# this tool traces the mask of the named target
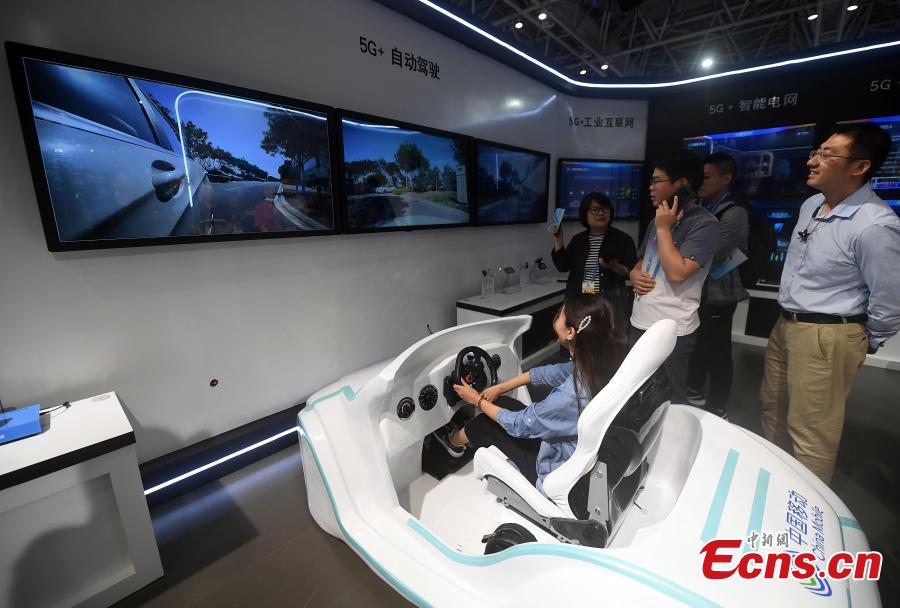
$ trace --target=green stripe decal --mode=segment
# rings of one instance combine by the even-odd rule
[[[421,607],[427,607],[432,605],[411,589],[385,568],[366,551],[344,527],[331,489],[312,442],[307,439],[306,444],[309,448],[321,479],[326,490],[327,495],[342,535],[346,541],[350,544],[370,567],[378,573],[396,589],[410,601]],[[301,419],[299,425],[304,435],[309,435]]]
[[[311,402],[308,402],[304,409],[311,410],[315,405],[342,394],[346,400],[351,402],[355,399],[356,393],[348,386],[344,386],[336,391],[329,393],[318,398]]]
[[[716,489],[701,536],[701,541],[705,543],[714,538],[718,532],[718,530],[727,500],[739,456],[738,452],[734,449],[730,449],[721,473]]]
[[[762,535],[762,523],[764,515],[769,483],[771,475],[767,469],[761,468],[759,472],[750,516],[745,537],[746,538],[754,532]],[[745,543],[744,552],[752,549],[749,543]]]
[[[839,515],[839,519],[841,527],[853,528],[858,530],[863,531],[858,521],[852,518],[844,517]]]
[[[687,606],[698,608],[720,608],[720,605],[713,602],[691,590],[642,567],[598,551],[565,544],[527,543],[517,545],[496,554],[480,556],[466,554],[453,550],[429,531],[416,519],[412,517],[408,521],[409,526],[439,550],[446,557],[460,564],[471,566],[489,566],[518,556],[545,556],[560,557],[585,562],[611,571],[631,579],[655,590]]]

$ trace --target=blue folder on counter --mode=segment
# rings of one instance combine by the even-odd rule
[[[0,414],[0,444],[6,443],[37,434],[41,432],[40,415],[40,404],[33,405],[5,412]]]

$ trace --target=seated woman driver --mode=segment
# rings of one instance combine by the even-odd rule
[[[571,354],[571,362],[536,367],[514,378],[488,388],[480,394],[468,384],[458,384],[453,387],[461,399],[474,405],[483,415],[477,415],[462,427],[454,430],[447,426],[435,433],[435,437],[453,457],[463,457],[466,446],[479,447],[497,446],[530,482],[540,489],[542,480],[571,456],[577,444],[577,422],[580,414],[590,401],[610,380],[623,360],[627,350],[625,336],[613,326],[614,312],[607,300],[590,295],[576,294],[568,298],[555,317],[553,326],[560,342]],[[502,394],[528,384],[554,388],[544,400],[528,406]]]

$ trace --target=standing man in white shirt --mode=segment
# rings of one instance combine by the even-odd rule
[[[631,270],[630,278],[636,293],[631,319],[629,338],[632,345],[653,324],[662,319],[674,319],[677,324],[676,348],[664,364],[672,391],[671,398],[673,403],[687,404],[687,380],[689,363],[696,343],[699,320],[698,312],[702,288],[720,241],[719,223],[712,214],[699,204],[694,190],[702,183],[703,165],[692,152],[683,151],[655,165],[650,185],[651,200],[656,210],[655,221],[649,225],[638,252],[638,261]]]
[[[871,355],[900,329],[900,218],[870,189],[869,180],[879,169],[891,148],[888,133],[872,123],[839,125],[820,147],[810,153],[808,185],[822,192],[806,200],[799,213],[796,233],[791,240],[782,275],[778,300],[783,312],[770,335],[765,358],[765,372],[760,392],[763,430],[768,441],[792,446],[794,456],[827,484],[831,480],[843,427],[846,399],[868,351]]]

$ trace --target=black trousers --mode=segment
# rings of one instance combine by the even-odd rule
[[[688,377],[688,387],[693,391],[703,394],[707,378],[709,379],[708,406],[725,411],[733,381],[732,344],[731,334],[733,318],[737,303],[723,306],[702,305],[699,309],[700,323],[697,344],[691,360]]]
[[[541,443],[541,439],[528,439],[513,437],[506,432],[500,425],[485,414],[479,414],[465,425],[465,432],[472,447],[488,447],[492,445],[497,446],[516,466],[523,475],[534,485],[537,481],[536,461]],[[501,396],[495,401],[496,405],[511,411],[519,411],[525,409],[526,405],[508,396]]]
[[[687,387],[688,369],[693,351],[694,352],[697,339],[698,330],[688,335],[677,337],[675,348],[672,353],[664,363],[664,365],[671,389],[671,404],[687,404]],[[633,326],[630,326],[629,339],[629,346],[632,347],[645,332]]]

